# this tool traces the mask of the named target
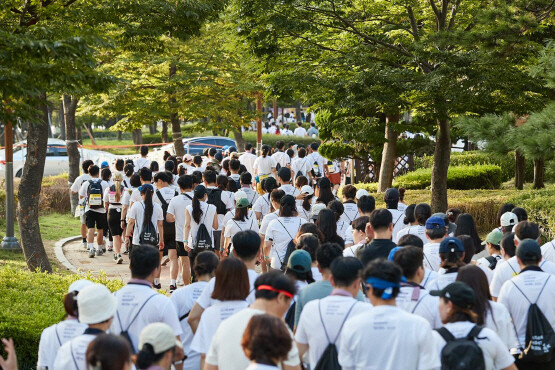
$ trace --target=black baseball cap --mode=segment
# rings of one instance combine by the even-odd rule
[[[447,285],[444,289],[440,290],[433,290],[429,292],[431,296],[436,296],[447,299],[457,306],[463,308],[470,309],[474,306],[475,302],[475,295],[473,290],[470,286],[465,283],[457,281]]]
[[[525,262],[540,261],[541,257],[541,248],[539,244],[536,240],[530,239],[525,239],[520,241],[516,249],[516,253],[517,257],[521,259],[521,261]]]
[[[394,188],[390,188],[386,190],[384,197],[384,201],[388,202],[389,201],[398,201],[400,197],[400,193],[399,193],[398,189]]]

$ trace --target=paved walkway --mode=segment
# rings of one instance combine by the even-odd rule
[[[101,256],[96,256],[93,258],[89,258],[88,251],[83,248],[81,241],[74,241],[66,244],[63,248],[64,255],[71,264],[76,268],[84,272],[90,271],[93,276],[99,276],[100,271],[104,272],[109,279],[121,279],[125,283],[130,279],[129,260],[128,255],[122,255],[124,260],[122,264],[117,265],[113,259],[113,252],[107,252]],[[162,289],[168,290],[170,284],[169,265],[162,266],[161,279]]]

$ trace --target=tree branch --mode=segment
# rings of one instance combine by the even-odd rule
[[[453,7],[451,12],[451,16],[448,28],[448,30],[452,30],[455,24],[456,15],[458,11],[459,6],[461,2],[461,0],[457,0],[457,1]]]
[[[412,6],[408,5],[410,6],[407,6],[407,12],[410,20],[412,31],[413,36],[416,41],[419,41],[420,39],[419,32],[418,34],[418,29]]]
[[[440,20],[441,14],[438,9],[435,3],[435,0],[429,0],[429,2],[436,17],[436,23],[437,29],[439,32],[440,28]]]

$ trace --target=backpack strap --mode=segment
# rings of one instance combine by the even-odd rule
[[[402,212],[401,214],[398,219],[397,219],[393,225],[394,228],[398,222],[400,219],[400,218],[404,216],[404,215]]]
[[[59,335],[57,328],[59,324],[55,324],[57,325],[54,325],[54,330],[58,341],[60,346],[62,346],[62,342]]]
[[[436,329],[436,330],[444,340],[448,343],[456,340],[456,339],[449,330],[444,327],[440,327],[442,328]]]
[[[125,187],[125,188],[129,188],[129,186],[126,181],[127,180],[124,180],[122,181]]]
[[[479,336],[477,335],[481,332],[482,328],[481,326],[475,325],[470,331],[467,336],[468,341],[469,340],[473,340]]]
[[[422,301],[423,301],[424,297],[421,297],[417,302],[416,304],[411,311],[411,314],[415,314],[414,313]]]
[[[431,273],[427,275],[426,280],[420,285],[424,286],[426,285],[429,280],[429,279],[431,275]]]
[[[70,353],[75,366],[75,369],[78,370],[79,370],[79,367],[74,355],[73,346],[71,340],[70,342]]]
[[[128,325],[126,330],[123,330],[123,328],[121,320],[119,314],[119,313],[116,309],[116,312],[118,319],[121,331],[123,332],[127,332],[130,328],[141,312],[150,299],[157,295],[159,293],[154,293],[154,294],[147,298],[137,312],[137,313]]]
[[[432,270],[432,266],[431,263],[430,263],[428,258],[427,257],[425,253],[423,253],[424,258]]]
[[[549,280],[551,276],[551,274],[549,274],[541,290],[540,291],[536,300],[534,303],[537,304],[538,301]]]
[[[356,301],[352,304],[344,318],[340,326],[336,337],[333,342],[330,339],[323,321],[323,318],[321,310],[321,300],[319,300],[318,304],[318,308],[320,316],[320,320],[326,336],[328,343],[333,344],[335,344],[340,335],[341,332],[343,327],[351,312],[354,307],[358,302],[359,301]]]
[[[192,201],[193,198],[189,195],[185,193],[183,193],[181,194],[187,198]]]
[[[188,317],[190,313],[190,311],[186,313],[180,317],[179,318],[180,323],[182,321]]]
[[[532,304],[532,303],[523,291],[518,287],[514,281],[510,280],[517,289],[517,290],[521,292],[521,293],[530,304]],[[543,291],[543,288],[542,289]]]
[[[163,197],[160,191],[158,190],[156,190],[156,194],[158,198],[163,206],[167,206],[168,205],[164,198]]]

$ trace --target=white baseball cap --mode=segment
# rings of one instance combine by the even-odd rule
[[[505,212],[501,217],[500,219],[500,223],[502,227],[513,226],[517,224],[518,223],[518,219],[517,215],[511,212]]]
[[[139,340],[139,350],[141,350],[145,344],[150,344],[153,348],[155,354],[160,354],[174,347],[182,347],[182,343],[176,338],[176,335],[171,327],[165,323],[157,322],[147,325],[141,332]]]
[[[363,196],[369,196],[369,192],[367,190],[363,189],[359,189],[356,193],[356,198],[357,200],[361,198]]]
[[[186,162],[191,161],[193,160],[193,156],[189,154],[185,154],[183,157],[183,161]]]
[[[77,302],[78,304],[79,321],[85,324],[95,324],[103,322],[111,318],[115,314],[117,307],[117,303],[116,299],[108,289],[107,287],[101,284],[92,284],[82,289],[79,294]]]
[[[314,191],[312,187],[308,185],[304,185],[300,190],[302,194],[306,194],[305,193],[309,195],[313,195],[314,193]]]
[[[317,203],[313,205],[311,213],[311,218],[313,219],[317,219],[318,215],[320,212],[322,210],[327,208],[325,204],[321,203]]]
[[[79,292],[83,289],[89,286],[94,284],[92,281],[84,279],[81,279],[74,282],[70,285],[68,289],[68,293],[74,292],[75,291]]]
[[[239,201],[241,199],[248,199],[248,197],[246,193],[242,190],[238,190],[240,191],[235,192],[234,197],[235,201]]]

